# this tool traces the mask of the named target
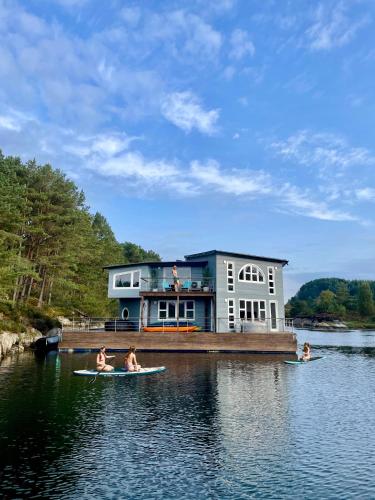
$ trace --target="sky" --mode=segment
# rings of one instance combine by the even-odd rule
[[[35,0],[21,1],[0,0],[0,147],[5,155],[14,155],[59,167],[84,191],[91,211],[104,214],[119,241],[131,241],[158,252],[165,260],[182,258],[187,254],[215,249],[286,259],[290,262],[285,269],[285,293],[288,298],[307,280],[328,276],[352,279],[375,279],[375,2],[371,0],[284,0],[139,0]]]

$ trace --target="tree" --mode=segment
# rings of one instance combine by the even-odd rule
[[[133,243],[126,242],[122,244],[123,248],[123,257],[125,258],[125,262],[129,263],[150,262],[157,262],[161,261],[160,256],[155,252],[151,250],[146,251],[140,246]]]
[[[359,287],[358,300],[358,309],[359,313],[363,316],[371,316],[374,312],[374,305],[372,292],[370,286],[368,282],[362,282]]]
[[[328,313],[332,314],[336,313],[338,309],[335,294],[329,290],[325,290],[320,293],[320,294],[316,302],[316,308],[317,312],[324,313]]]

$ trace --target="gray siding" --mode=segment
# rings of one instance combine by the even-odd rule
[[[270,301],[277,301],[277,318],[284,319],[284,303],[282,273],[282,265],[264,261],[251,261],[241,258],[236,258],[222,254],[216,254],[216,304],[217,326],[217,331],[227,331],[228,327],[228,299],[235,299],[235,318],[239,319],[239,299],[266,300],[266,317],[270,318]],[[263,272],[265,279],[264,283],[242,282],[238,281],[238,275],[241,268],[248,264],[253,264],[259,267]],[[234,263],[234,284],[235,288],[234,292],[229,292],[227,285],[227,261]],[[275,294],[271,296],[269,292],[268,275],[268,267],[273,267],[275,270]]]

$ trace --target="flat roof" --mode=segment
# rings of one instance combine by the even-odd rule
[[[103,269],[107,269],[124,268],[138,266],[147,266],[155,268],[162,267],[172,267],[174,264],[178,267],[202,267],[207,265],[209,261],[187,261],[177,260],[175,261],[139,262],[136,263],[118,264],[103,266]]]
[[[234,257],[247,259],[252,260],[265,261],[279,263],[283,265],[283,266],[288,264],[288,261],[284,259],[280,259],[268,257],[246,254],[216,250],[209,251],[193,254],[185,255],[185,259],[206,257],[210,255],[217,255],[217,254]]]

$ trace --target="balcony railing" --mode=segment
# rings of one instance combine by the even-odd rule
[[[141,278],[141,292],[213,292],[215,289],[215,279],[210,277],[204,277],[202,276],[197,278],[151,278]]]
[[[265,318],[261,320],[246,320],[239,318],[229,321],[227,317],[220,317],[216,320],[212,317],[203,316],[205,317],[185,318],[168,318],[157,320],[154,319],[149,322],[142,320],[138,317],[130,317],[126,320],[117,318],[65,318],[62,327],[63,332],[79,331],[102,332],[110,332],[131,331],[136,332],[151,328],[151,332],[156,326],[160,332],[180,331],[211,332],[228,332],[248,334],[263,333],[277,333],[294,332],[293,319],[283,318]]]

